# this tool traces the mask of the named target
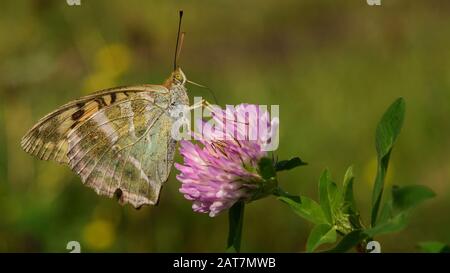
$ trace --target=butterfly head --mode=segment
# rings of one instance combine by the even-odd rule
[[[182,20],[183,12],[181,9],[179,12],[179,17],[178,30],[175,50],[174,63],[174,70],[171,75],[166,81],[164,85],[166,85],[166,87],[171,86],[184,86],[187,80],[186,76],[178,65],[178,61],[180,53],[182,48],[184,37],[184,32],[181,32],[181,24]]]
[[[165,85],[173,86],[174,85],[185,85],[187,79],[183,71],[179,67],[173,72],[172,72],[171,76],[166,80]]]

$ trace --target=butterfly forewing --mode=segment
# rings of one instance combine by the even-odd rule
[[[70,131],[80,123],[86,120],[92,115],[104,107],[127,98],[130,93],[135,92],[152,91],[164,93],[168,92],[165,87],[156,85],[141,85],[143,86],[126,87],[122,87],[104,90],[71,102],[62,106],[53,112],[42,118],[22,139],[21,145],[25,151],[43,160],[54,160],[60,163],[67,163],[67,159],[66,155],[68,147],[67,136]]]
[[[115,194],[122,203],[130,203],[136,207],[157,202],[162,183],[166,181],[171,168],[176,143],[170,136],[172,120],[167,110],[171,101],[169,90],[163,86],[155,85],[145,85],[104,90],[67,104],[41,119],[22,139],[22,146],[26,152],[45,160],[54,160],[58,162],[68,164],[70,168],[79,174],[85,184],[94,189],[99,194],[111,197]]]

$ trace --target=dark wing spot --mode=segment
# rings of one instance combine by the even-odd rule
[[[123,194],[122,190],[119,188],[117,188],[114,193],[114,197],[119,201],[119,203],[123,202],[123,197],[122,199]]]
[[[79,110],[73,113],[71,117],[73,121],[74,120],[75,121],[82,117],[85,112],[85,110],[83,109],[79,109]]]
[[[113,104],[116,100],[116,94],[115,93],[111,93],[110,96],[111,99],[110,104]]]
[[[99,97],[101,98],[96,98],[95,101],[98,105],[98,107],[99,109],[105,106],[107,106],[107,105],[103,97]]]
[[[80,102],[76,104],[77,107],[81,109],[81,108],[85,106],[85,103],[84,102]]]

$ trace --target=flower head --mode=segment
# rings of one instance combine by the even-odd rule
[[[199,144],[194,144],[188,141],[181,141],[180,152],[184,159],[184,164],[175,164],[176,168],[181,172],[177,177],[182,183],[180,190],[184,195],[186,199],[193,201],[192,209],[197,212],[208,213],[212,218],[224,210],[229,208],[238,201],[249,201],[255,198],[255,193],[261,190],[264,181],[258,172],[258,164],[261,158],[266,157],[268,152],[264,150],[264,145],[272,140],[277,122],[270,122],[267,111],[261,111],[257,105],[240,104],[235,108],[228,108],[224,110],[216,107],[212,112],[212,119],[207,122],[201,122],[201,130],[203,138],[199,140]]]

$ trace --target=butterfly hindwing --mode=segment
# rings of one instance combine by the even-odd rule
[[[136,207],[157,202],[161,185],[167,180],[173,160],[176,142],[170,136],[172,120],[167,111],[170,101],[169,91],[164,86],[143,85],[144,86],[128,87],[106,90],[85,97],[65,105],[41,119],[22,139],[22,146],[26,152],[45,160],[54,160],[61,163],[66,163],[69,167],[80,175],[84,183],[95,190],[98,194],[110,196],[116,195],[122,203],[130,203]]]

